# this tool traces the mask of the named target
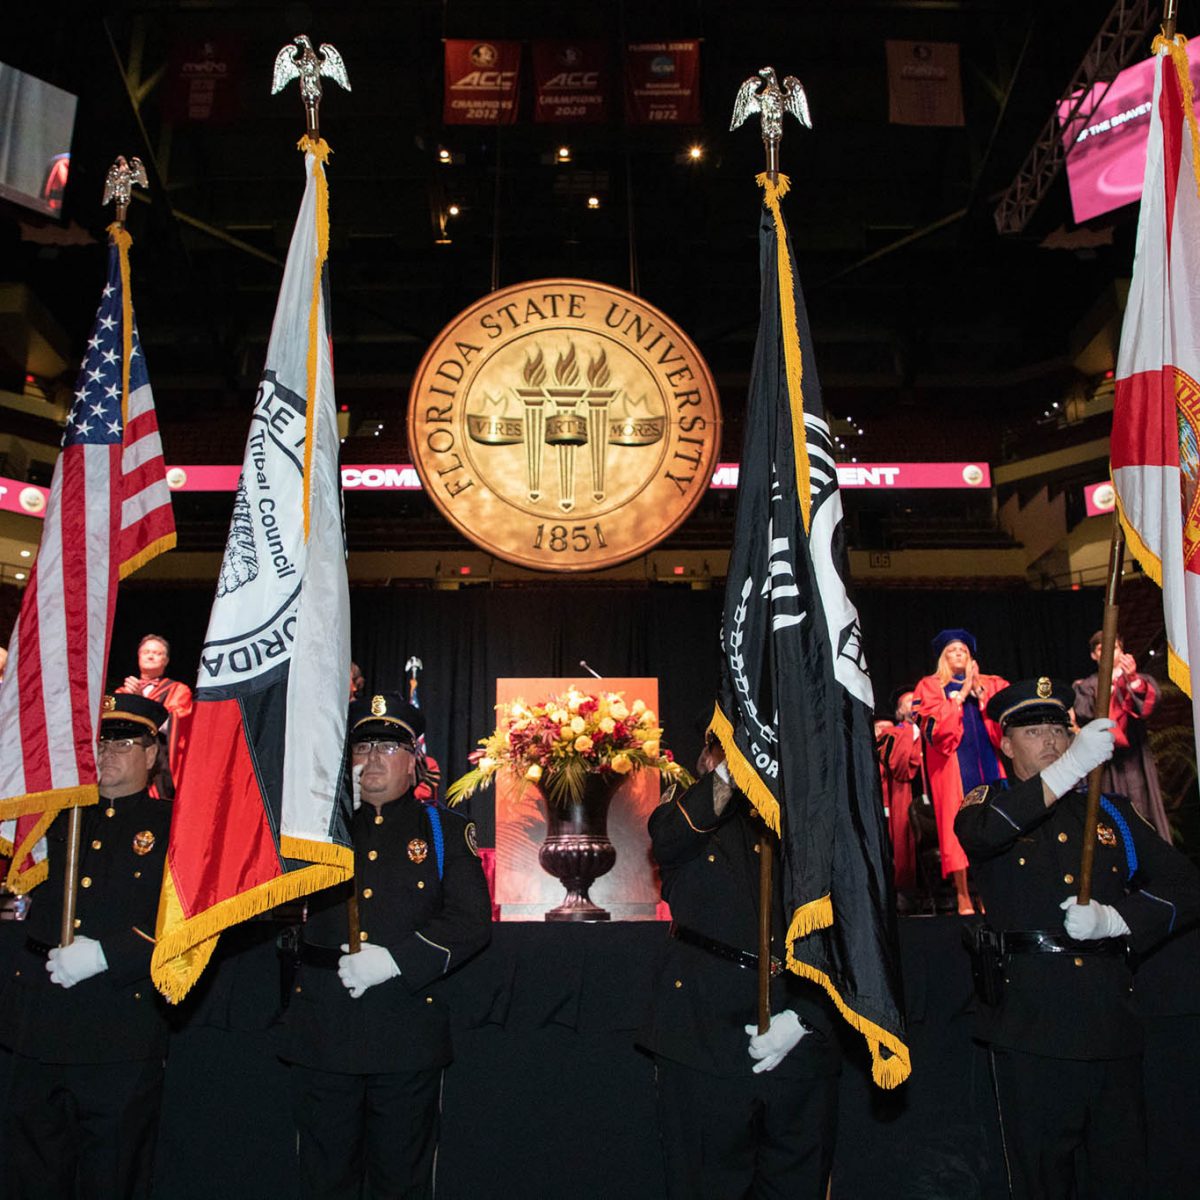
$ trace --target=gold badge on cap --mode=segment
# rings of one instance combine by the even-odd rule
[[[111,712],[115,710],[116,706],[116,700],[114,695],[105,695],[103,698],[102,707],[102,711],[107,712]]]
[[[428,845],[423,839],[415,838],[408,843],[407,850],[408,856],[412,862],[419,864],[424,862],[428,855]]]
[[[378,717],[386,715],[387,711],[387,706],[385,697],[378,694],[372,697],[371,706],[371,712],[373,716]]]
[[[1114,829],[1110,826],[1104,823],[1099,823],[1096,828],[1097,838],[1099,844],[1110,847],[1117,847],[1117,837]]]
[[[156,844],[156,840],[153,832],[146,830],[142,830],[134,835],[132,842],[132,847],[135,853],[139,855],[145,855],[151,852]]]
[[[1038,699],[1049,699],[1052,695],[1052,682],[1050,678],[1043,676],[1037,680],[1036,692]]]

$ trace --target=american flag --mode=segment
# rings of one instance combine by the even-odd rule
[[[46,509],[41,544],[9,645],[9,658],[0,698],[0,850],[6,842],[13,862],[8,882],[16,890],[27,890],[45,877],[41,837],[59,810],[97,801],[96,741],[118,581],[175,543],[175,528],[154,404],[129,298],[128,234],[113,226],[107,280],[79,374]]]

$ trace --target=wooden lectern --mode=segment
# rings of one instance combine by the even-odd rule
[[[564,899],[564,885],[540,866],[538,854],[546,833],[544,802],[537,785],[527,784],[522,792],[520,781],[510,771],[499,771],[495,783],[496,823],[495,901],[502,921],[540,921]],[[610,912],[612,920],[656,920],[660,896],[658,874],[651,855],[647,821],[660,796],[659,774],[650,770],[632,773],[615,793],[609,813],[608,834],[618,853],[612,870],[594,881],[589,892],[593,901]],[[572,687],[591,695],[599,691],[623,693],[627,706],[639,699],[658,713],[658,681],[653,678],[505,678],[497,680],[496,704],[508,704],[518,699],[532,705]]]

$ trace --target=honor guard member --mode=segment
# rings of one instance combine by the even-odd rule
[[[149,1195],[168,1034],[166,1008],[150,980],[150,958],[171,817],[171,803],[148,796],[147,781],[156,759],[158,728],[168,715],[161,704],[138,695],[104,697],[98,749],[99,803],[83,808],[74,940],[59,949],[69,812],[59,813],[47,832],[48,878],[34,891],[26,924],[27,936],[0,997],[0,1038],[14,1051],[5,1116],[5,1193],[17,1197],[144,1197]]]
[[[966,796],[954,827],[966,850],[985,905],[988,924],[972,930],[978,1005],[977,1032],[989,1049],[1011,1193],[1017,1197],[1106,1197],[1129,1200],[1145,1195],[1145,1126],[1142,1087],[1142,1032],[1132,1004],[1133,979],[1126,952],[1145,951],[1200,914],[1200,876],[1185,857],[1162,840],[1123,796],[1104,795],[1097,825],[1091,904],[1076,903],[1087,794],[1076,787],[1113,753],[1112,721],[1104,717],[1086,724],[1072,742],[1068,730],[1072,688],[1044,677],[1011,685],[991,698],[987,712],[1002,728],[1001,750],[1013,763],[1009,781],[978,786]]]
[[[398,693],[390,692],[355,701],[350,708],[350,749],[356,808],[350,825],[356,861],[354,881],[311,897],[300,952],[301,964],[283,1023],[281,1057],[290,1064],[303,1196],[323,1199],[431,1196],[442,1073],[451,1058],[448,1016],[438,997],[435,983],[484,947],[490,938],[491,902],[476,848],[474,825],[460,814],[420,800],[426,760],[419,751],[425,718]],[[357,891],[360,945],[357,954],[348,954],[351,886]]]
[[[685,793],[658,806],[648,819],[653,852],[661,872],[662,892],[674,919],[655,987],[651,1019],[638,1041],[654,1054],[668,1196],[680,1200],[723,1200],[745,1196],[825,1199],[834,1146],[840,1057],[824,992],[772,961],[771,1022],[767,1033],[757,1034],[758,970],[759,855],[774,837],[729,779],[719,743],[711,736],[696,768],[700,779]],[[772,910],[773,943],[783,953],[785,929],[781,895]]]

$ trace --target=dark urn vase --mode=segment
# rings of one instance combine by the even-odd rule
[[[608,811],[613,796],[624,777],[588,774],[581,799],[556,804],[546,799],[547,834],[538,856],[541,867],[562,882],[566,889],[566,896],[561,904],[545,914],[545,921],[607,921],[611,914],[592,902],[587,892],[595,880],[611,870],[616,860],[616,850],[607,834]]]

